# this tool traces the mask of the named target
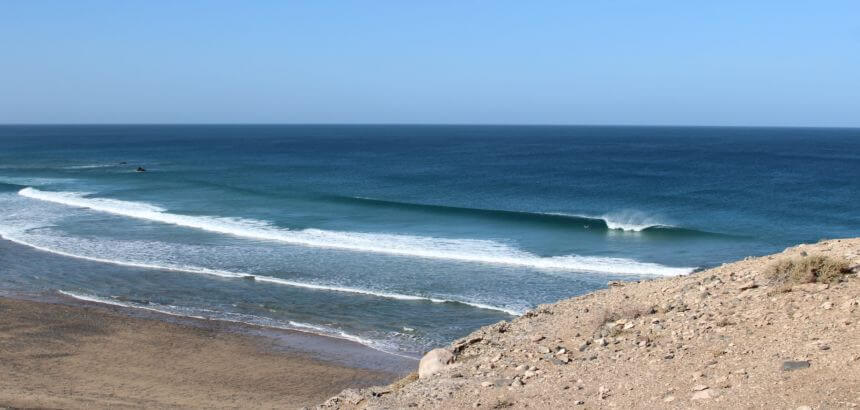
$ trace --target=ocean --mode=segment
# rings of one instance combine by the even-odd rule
[[[0,237],[0,291],[8,294],[57,295],[185,316],[229,320],[349,339],[389,353],[413,357],[488,324],[512,318],[534,307],[603,288],[612,280],[638,280],[684,274],[752,255],[768,254],[802,242],[860,235],[860,129],[684,127],[321,125],[194,125],[28,126],[0,126]]]

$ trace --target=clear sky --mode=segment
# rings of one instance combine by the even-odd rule
[[[0,123],[416,123],[627,124],[860,126],[860,1],[658,1],[346,1],[262,1],[114,0],[94,1],[0,0]]]

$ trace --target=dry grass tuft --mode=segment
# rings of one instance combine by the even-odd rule
[[[622,327],[614,325],[620,319],[627,321],[636,319],[656,313],[656,306],[648,304],[632,304],[617,309],[605,308],[595,314],[593,322],[591,326],[594,330],[592,335],[596,338],[609,336],[614,338],[623,332]]]
[[[778,284],[830,283],[841,281],[844,275],[850,273],[851,271],[848,261],[831,257],[817,255],[819,256],[806,256],[779,260],[771,265],[765,273],[766,277]]]

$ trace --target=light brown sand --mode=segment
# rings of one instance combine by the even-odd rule
[[[860,238],[832,240],[789,248],[783,253],[740,261],[690,275],[632,283],[613,283],[608,289],[537,308],[512,321],[484,327],[448,347],[456,358],[435,375],[407,378],[394,385],[346,391],[324,403],[326,407],[344,409],[384,409],[417,408],[452,409],[478,408],[579,409],[676,409],[699,408],[726,409],[833,409],[860,408]],[[853,272],[834,283],[780,283],[768,274],[770,267],[781,261],[818,255],[846,260]]]
[[[318,403],[347,387],[388,383],[400,376],[393,373],[355,368],[316,359],[300,353],[285,351],[271,338],[229,331],[219,322],[172,323],[146,318],[134,318],[111,308],[95,306],[76,306],[0,298],[0,407],[81,408],[226,408],[297,408]]]

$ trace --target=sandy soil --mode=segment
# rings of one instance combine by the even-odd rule
[[[780,254],[747,259],[686,276],[630,283],[613,283],[605,290],[539,307],[514,320],[484,327],[436,353],[438,370],[418,379],[414,374],[390,386],[346,390],[319,407],[348,409],[453,408],[780,408],[784,409],[855,408],[860,406],[860,264],[860,238],[827,241],[790,248]],[[848,261],[849,271],[838,283],[780,283],[767,271],[781,260],[813,257],[817,254]]]
[[[0,298],[0,407],[85,408],[297,408],[318,403],[345,388],[388,383],[403,375],[379,370],[369,370],[321,360],[284,348],[282,341],[267,337],[234,332],[236,325],[214,322],[180,323],[130,316],[119,310],[100,306],[79,306]],[[335,343],[328,347],[338,349],[339,343],[316,338],[315,343]]]

